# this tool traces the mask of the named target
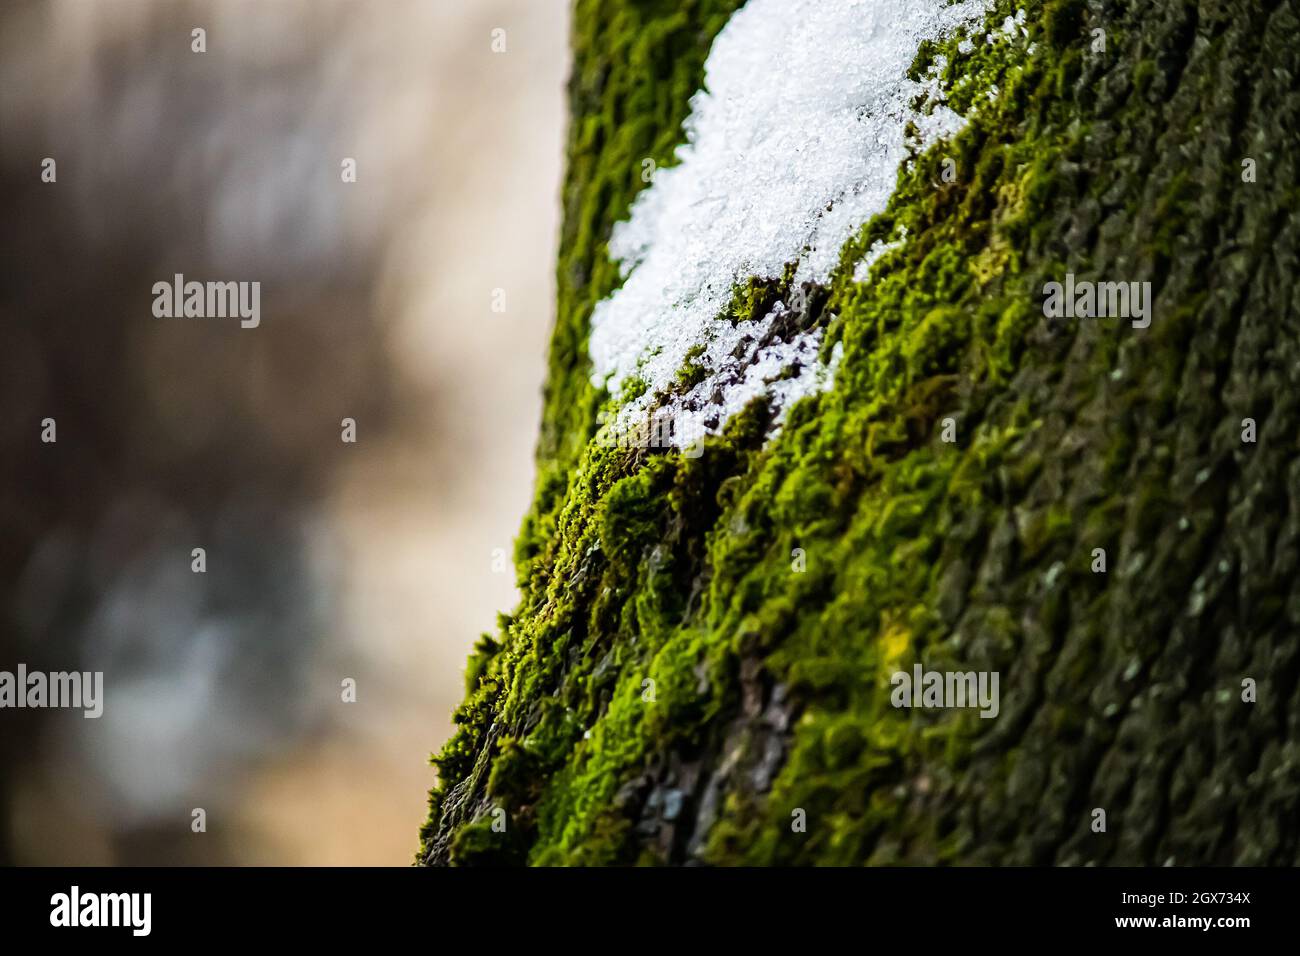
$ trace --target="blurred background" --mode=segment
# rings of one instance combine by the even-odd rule
[[[69,710],[0,710],[0,862],[33,864],[408,864],[434,775],[426,759],[448,734],[469,648],[517,600],[509,553],[532,490],[532,457],[552,305],[567,58],[566,0],[206,0],[4,0],[0,19],[0,670],[103,670],[105,707],[98,721]],[[152,285],[178,273],[197,281],[261,281],[261,326],[242,330],[237,319],[154,318]],[[56,419],[57,443],[41,443],[42,419]],[[343,417],[357,420],[356,444],[341,441]],[[191,571],[193,548],[206,549],[206,573]],[[193,809],[206,810],[207,832],[191,832]],[[341,163],[356,159],[356,183],[342,182]],[[206,53],[192,52],[193,29],[206,30]],[[356,703],[342,701],[343,679],[356,679]],[[56,182],[41,182],[43,159],[55,159]]]

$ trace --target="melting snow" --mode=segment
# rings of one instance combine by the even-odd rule
[[[629,220],[616,225],[608,248],[620,265],[625,284],[595,308],[589,347],[596,382],[616,394],[624,381],[638,375],[650,386],[620,412],[624,420],[649,409],[657,391],[672,385],[692,346],[704,346],[704,354],[691,360],[709,369],[707,377],[669,410],[697,409],[713,433],[755,396],[768,393],[782,413],[798,398],[830,385],[839,352],[826,365],[818,359],[822,330],[772,338],[770,327],[791,310],[778,302],[766,317],[734,325],[723,317],[735,286],[753,277],[779,279],[788,263],[796,263],[795,288],[804,282],[827,283],[844,244],[865,221],[885,207],[909,150],[905,128],[914,122],[923,146],[960,130],[964,120],[942,104],[923,115],[910,105],[920,93],[942,98],[933,75],[917,83],[906,77],[922,40],[942,38],[982,17],[988,0],[750,0],[718,34],[705,65],[705,88],[693,96],[677,166],[661,170],[633,204]]]

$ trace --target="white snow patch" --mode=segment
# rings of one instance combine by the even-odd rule
[[[769,393],[782,412],[799,397],[829,386],[835,367],[818,361],[821,330],[758,344],[787,307],[780,303],[765,317],[736,325],[720,317],[731,301],[734,286],[753,277],[779,279],[787,263],[796,263],[795,288],[804,282],[827,283],[844,244],[867,219],[884,209],[909,149],[904,128],[914,122],[923,146],[960,130],[964,120],[942,104],[926,115],[913,110],[911,102],[924,91],[942,99],[934,74],[919,83],[906,77],[922,40],[942,38],[982,17],[991,3],[984,0],[750,0],[718,34],[706,62],[704,88],[693,96],[678,166],[662,169],[632,205],[630,219],[615,226],[608,246],[625,280],[623,286],[595,307],[589,346],[594,382],[616,394],[625,380],[638,375],[649,387],[620,411],[624,420],[649,409],[658,390],[671,386],[691,347],[704,345],[704,354],[692,359],[710,372],[687,396],[673,400],[678,410],[698,410],[714,433],[753,397]]]
[[[853,275],[853,282],[860,283],[867,281],[871,267],[886,254],[899,248],[903,245],[906,238],[906,227],[902,226],[900,230],[899,238],[890,242],[876,240],[855,267]]]

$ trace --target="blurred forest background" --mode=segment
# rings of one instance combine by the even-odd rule
[[[76,711],[0,710],[0,861],[47,864],[405,864],[411,860],[432,777],[428,749],[448,734],[469,647],[516,600],[509,549],[531,493],[533,452],[552,303],[567,50],[566,0],[276,0],[7,0],[0,8],[0,615],[0,669],[104,670],[105,715],[90,721]],[[235,319],[155,319],[151,286],[180,272],[188,279],[262,282],[261,327],[244,330]],[[40,421],[57,419],[57,444],[40,443]],[[357,444],[340,441],[341,418],[357,419]],[[341,702],[340,681],[357,679],[357,703]],[[193,547],[207,549],[207,573],[191,572]],[[341,182],[343,158],[357,159],[358,182]],[[191,810],[206,809],[207,833],[191,833]],[[57,183],[40,181],[43,158],[57,160]],[[206,29],[207,53],[191,52],[193,28]],[[506,52],[492,52],[492,32],[504,28]]]

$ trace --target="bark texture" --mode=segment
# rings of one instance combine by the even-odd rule
[[[733,319],[777,298],[801,303],[796,320],[844,349],[834,389],[798,405],[781,435],[765,443],[767,409],[756,402],[695,460],[654,450],[607,449],[591,440],[607,396],[589,385],[585,341],[592,306],[619,284],[604,243],[633,198],[645,156],[668,164],[711,42],[738,1],[578,0],[558,308],[540,449],[538,490],[516,550],[523,601],[472,657],[457,735],[443,749],[419,858],[422,863],[689,863],[1298,864],[1300,859],[1300,312],[1294,287],[1300,241],[1298,15],[1294,0],[998,0],[985,31],[1023,7],[1032,49],[950,43],[921,51],[914,71],[945,55],[950,105],[971,118],[967,129],[902,171],[889,210],[862,226],[829,287],[797,289],[765,276],[736,291]],[[1069,273],[1088,280],[1151,281],[1155,297],[1153,324],[1044,318],[1041,289]],[[999,672],[1000,715],[891,707],[889,675],[919,662],[927,669]],[[852,263],[905,225],[907,240],[854,283]],[[951,418],[958,441],[942,441],[942,420]],[[1255,421],[1256,441],[1243,441],[1243,419]]]

